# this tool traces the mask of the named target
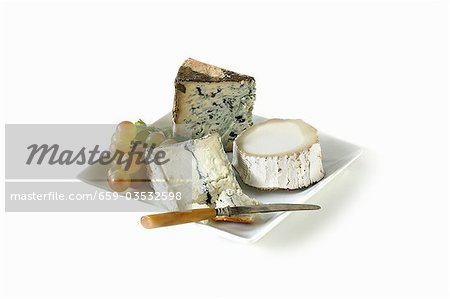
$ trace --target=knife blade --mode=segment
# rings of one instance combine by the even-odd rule
[[[186,211],[172,212],[148,215],[141,217],[141,224],[146,228],[154,228],[200,221],[203,220],[211,219],[217,216],[229,216],[227,217],[238,215],[259,213],[282,212],[287,211],[316,210],[320,209],[321,206],[309,204],[260,204],[262,205],[248,206],[242,206],[218,208],[217,209],[209,208],[197,209]]]
[[[317,205],[307,204],[260,204],[262,205],[248,206],[238,206],[221,208],[215,209],[216,213],[216,216],[232,216],[245,214],[264,213],[290,211],[311,210],[316,210],[321,208]]]

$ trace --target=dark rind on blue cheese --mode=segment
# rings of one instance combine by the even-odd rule
[[[218,133],[226,151],[231,151],[233,141],[240,133],[253,124],[252,113],[255,96],[255,81],[253,77],[236,73],[191,59],[187,59],[181,66],[175,80],[175,95],[173,112],[174,128],[175,134],[190,138],[199,138],[213,132]]]
[[[177,76],[175,80],[175,84],[180,83],[185,81],[202,82],[224,82],[231,81],[235,82],[246,81],[254,81],[253,77],[241,74],[231,71],[223,69],[222,70],[224,74],[223,78],[218,77],[214,77],[203,73],[197,72],[188,67],[182,66],[178,70]]]

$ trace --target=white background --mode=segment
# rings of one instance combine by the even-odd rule
[[[153,121],[172,109],[173,81],[178,67],[185,58],[191,57],[254,76],[257,82],[257,99],[254,112],[267,117],[303,118],[321,130],[364,147],[364,156],[310,201],[323,206],[321,212],[292,215],[256,244],[244,245],[222,239],[196,225],[189,225],[144,231],[139,225],[140,214],[130,213],[1,213],[1,290],[5,297],[123,297],[195,297],[199,298],[271,296],[306,298],[367,297],[448,298],[449,293],[448,124],[448,5],[446,1],[326,2],[264,4],[248,3],[211,4],[79,3],[4,3],[0,5],[1,61],[1,123],[117,123],[125,119]],[[1,175],[4,180],[4,160]]]

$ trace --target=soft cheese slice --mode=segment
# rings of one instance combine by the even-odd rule
[[[253,77],[236,73],[192,59],[187,59],[179,69],[175,82],[175,95],[173,111],[174,134],[192,139],[202,137],[215,131],[219,134],[225,150],[231,152],[233,141],[240,133],[253,124],[252,115],[253,103],[255,99],[255,81]]]
[[[157,148],[157,150],[165,152],[165,156],[168,161],[160,165],[151,162],[148,167],[149,178],[154,191],[161,193],[166,192],[181,193],[181,199],[177,200],[167,201],[166,208],[170,210],[186,210],[195,207],[208,206],[216,208],[228,206],[237,206],[258,204],[258,201],[249,197],[243,193],[237,181],[231,165],[228,160],[224,151],[218,134],[215,133],[199,139],[190,140]],[[253,222],[254,216],[240,216],[238,217],[221,217],[216,220],[220,220],[238,222]]]
[[[277,119],[272,119],[251,127],[238,136],[234,142],[233,155],[233,165],[245,183],[256,188],[269,190],[284,189],[297,189],[308,186],[318,181],[324,177],[324,171],[322,163],[321,150],[317,130],[313,127],[301,120]]]

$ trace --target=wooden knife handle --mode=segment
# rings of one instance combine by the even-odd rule
[[[141,223],[144,227],[148,229],[181,224],[193,222],[214,218],[216,215],[215,209],[209,208],[204,208],[200,209],[196,209],[188,211],[162,213],[158,214],[148,215],[141,217]]]

